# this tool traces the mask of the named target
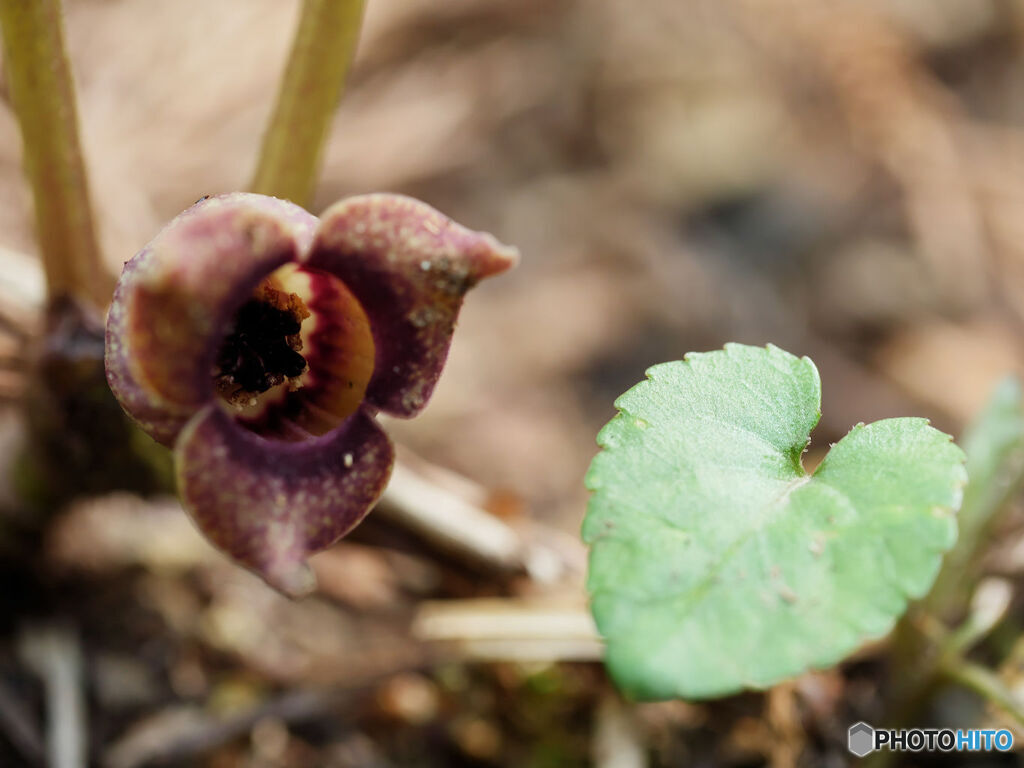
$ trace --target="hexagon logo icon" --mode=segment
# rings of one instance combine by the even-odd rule
[[[858,722],[850,727],[848,731],[848,750],[854,755],[858,757],[863,757],[874,751],[873,740],[874,731],[873,727],[863,722]]]

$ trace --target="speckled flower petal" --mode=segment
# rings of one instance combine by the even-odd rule
[[[377,194],[345,199],[325,211],[305,264],[337,276],[361,303],[370,323],[375,345],[375,368],[366,393],[366,403],[389,414],[408,418],[421,410],[429,399],[447,356],[456,319],[466,291],[482,279],[512,267],[519,257],[515,249],[501,245],[490,235],[468,230],[422,202],[399,195]]]
[[[125,412],[148,434],[159,443],[170,445],[182,427],[195,411],[194,407],[171,404],[139,385],[132,370],[131,359],[131,344],[126,332],[129,298],[136,278],[135,274],[146,252],[145,250],[125,265],[114,295],[107,319],[105,338],[105,366],[108,385]]]
[[[261,279],[283,264],[294,260],[308,247],[317,219],[287,201],[256,195],[237,193],[202,200],[176,218],[125,266],[108,315],[106,355],[108,382],[125,410],[158,441],[169,444],[191,414],[213,397],[211,369],[216,351],[238,306],[249,296]]]
[[[198,413],[180,433],[175,449],[179,489],[183,503],[201,530],[217,547],[285,593],[298,596],[309,591],[315,583],[305,560],[308,555],[329,546],[359,523],[384,491],[393,463],[393,445],[372,417],[360,409],[337,429],[320,438],[294,443],[267,440],[239,426],[218,405],[210,405]]]

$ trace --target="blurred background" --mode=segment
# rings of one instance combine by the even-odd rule
[[[1004,373],[1024,371],[1024,9],[1021,0],[637,0],[370,0],[357,61],[333,127],[313,212],[348,194],[384,190],[408,193],[522,250],[522,266],[470,293],[444,376],[426,413],[411,422],[391,423],[412,473],[388,501],[393,507],[318,560],[321,593],[293,604],[226,562],[195,534],[172,499],[143,500],[124,494],[76,503],[40,539],[39,578],[60,587],[44,622],[33,594],[10,600],[0,662],[0,765],[37,765],[55,659],[69,657],[93,764],[107,766],[428,766],[843,765],[847,725],[876,713],[882,667],[871,657],[776,688],[711,704],[624,705],[604,680],[582,593],[585,553],[576,538],[587,500],[582,479],[614,399],[654,364],[734,341],[776,345],[817,362],[823,380],[823,416],[810,451],[819,454],[857,422],[916,414],[957,435]],[[67,0],[67,36],[79,92],[80,120],[105,256],[115,272],[169,219],[200,197],[247,186],[297,17],[298,3],[284,0]],[[433,494],[498,518],[515,562],[438,545],[403,516]],[[12,265],[36,250],[16,124],[5,101],[0,107],[0,243]],[[2,450],[13,455],[19,431],[17,409],[6,407]],[[0,377],[4,402],[17,403],[21,381],[15,368]]]

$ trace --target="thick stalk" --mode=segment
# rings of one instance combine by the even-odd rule
[[[307,205],[312,195],[323,147],[334,111],[354,55],[364,6],[363,0],[304,0],[298,28],[273,113],[264,137],[257,168],[251,187],[254,192],[285,198],[301,205]]]
[[[13,477],[23,499],[43,514],[36,521],[43,524],[66,501],[81,494],[125,487],[126,482],[147,489],[163,483],[165,458],[153,461],[149,447],[140,448],[136,430],[128,421],[107,388],[104,375],[102,314],[112,296],[113,278],[103,269],[93,223],[87,180],[79,142],[74,86],[64,43],[60,0],[0,0],[0,26],[9,96],[21,130],[25,171],[32,189],[39,250],[49,299],[43,311],[45,327],[35,354],[24,401],[28,436]]]
[[[10,98],[19,123],[23,141],[24,165],[33,193],[36,228],[50,299],[75,298],[102,310],[110,300],[113,279],[103,270],[93,223],[86,175],[79,142],[74,87],[64,44],[60,0],[0,0],[0,26]]]

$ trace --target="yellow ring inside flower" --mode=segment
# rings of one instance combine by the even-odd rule
[[[291,263],[280,268],[262,281],[250,300],[240,310],[218,356],[214,377],[222,404],[239,422],[262,436],[291,440],[304,439],[331,431],[353,413],[362,402],[374,368],[375,348],[368,319],[361,305],[341,281],[325,272],[303,269]]]

